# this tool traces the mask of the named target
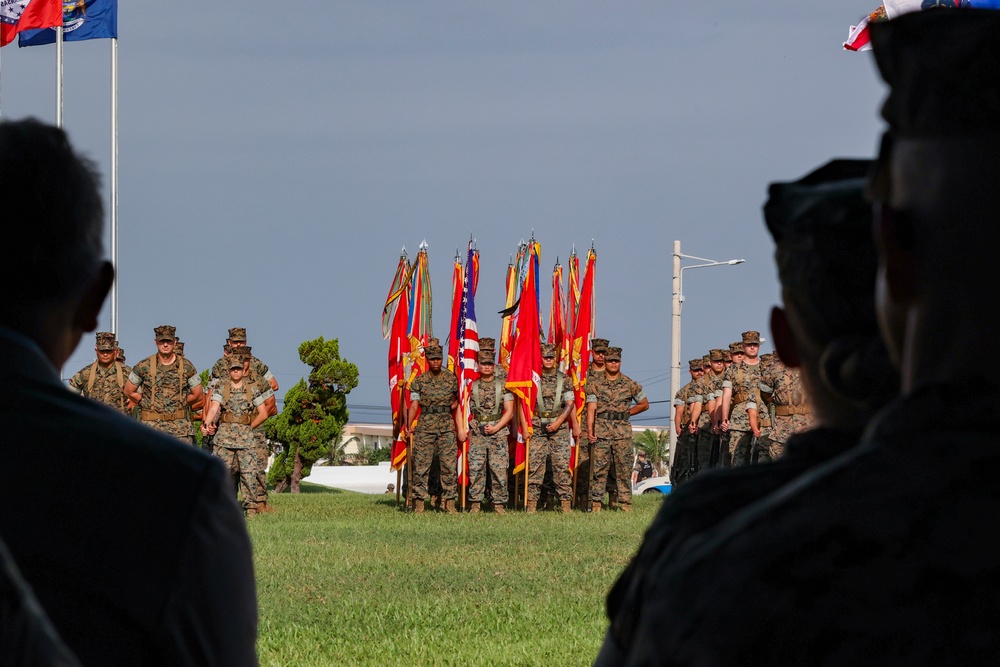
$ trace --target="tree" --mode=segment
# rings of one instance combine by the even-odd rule
[[[659,475],[664,475],[666,462],[669,458],[669,447],[670,435],[668,430],[655,432],[647,428],[634,439],[635,448],[645,451],[650,462]]]
[[[318,460],[330,456],[332,448],[339,442],[343,428],[349,418],[345,397],[358,384],[358,369],[354,364],[340,358],[338,340],[320,338],[304,342],[299,347],[299,358],[312,369],[307,380],[301,380],[285,394],[283,410],[275,418],[265,423],[265,435],[284,446],[282,452],[276,457],[268,476],[277,493],[289,490],[293,493],[299,493],[301,479],[310,474],[312,465]]]

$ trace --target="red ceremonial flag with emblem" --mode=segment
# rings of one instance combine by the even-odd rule
[[[406,442],[403,436],[403,430],[409,405],[409,400],[406,379],[406,360],[410,347],[407,333],[408,327],[408,313],[406,293],[405,290],[397,305],[391,328],[388,365],[392,413],[393,437],[391,456],[391,466],[394,470],[402,467],[406,461]]]
[[[461,323],[464,289],[464,273],[460,257],[456,254],[452,280],[453,289],[452,310],[448,344],[447,369],[455,373],[461,336]]]
[[[538,306],[537,269],[541,246],[532,240],[529,245],[526,277],[521,293],[518,315],[506,386],[516,397],[521,414],[525,416],[525,428],[527,432],[522,434],[526,442],[522,443],[520,437],[515,448],[514,474],[518,473],[524,469],[532,433],[531,418],[540,387],[541,359],[539,310]]]
[[[565,371],[564,363],[563,346],[566,337],[565,310],[563,300],[563,267],[557,262],[553,270],[552,281],[552,288],[548,342],[556,346],[556,356],[558,368]]]
[[[0,4],[0,47],[7,45],[22,31],[27,30],[57,27],[63,25],[63,0],[3,0]]]

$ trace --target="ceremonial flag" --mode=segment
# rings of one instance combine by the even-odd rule
[[[505,316],[502,321],[502,325],[499,349],[499,364],[506,371],[509,367],[509,362],[513,328],[513,316]],[[513,307],[515,303],[517,290],[517,275],[514,263],[512,261],[508,264],[505,282],[505,309],[509,309]]]
[[[0,46],[4,46],[13,41],[14,37],[25,31],[43,28],[48,28],[62,24],[63,18],[63,6],[61,0],[0,0]]]
[[[410,348],[407,332],[408,328],[408,311],[405,292],[399,300],[392,323],[388,358],[389,374],[389,384],[392,410],[393,440],[391,454],[391,466],[393,470],[401,469],[406,461],[406,443],[403,431],[409,407],[409,394],[407,386],[406,358]]]
[[[567,297],[565,323],[565,333],[563,345],[563,359],[567,374],[572,355],[573,335],[575,331],[575,322],[580,300],[579,260],[574,247],[569,258],[569,279],[567,287]]]
[[[463,277],[464,273],[460,257],[456,251],[453,275],[453,288],[452,311],[448,342],[448,354],[446,368],[455,373],[461,335],[461,318],[463,303],[463,296],[465,288]]]
[[[580,298],[580,304],[576,319],[573,337],[573,348],[570,363],[570,376],[573,383],[575,398],[574,402],[577,415],[581,418],[586,399],[586,381],[590,358],[590,340],[593,334],[593,315],[594,285],[596,274],[596,252],[592,247],[588,254],[586,272]]]
[[[522,289],[506,387],[519,399],[518,405],[525,422],[524,445],[519,437],[515,453],[514,474],[520,473],[525,468],[532,432],[531,417],[540,387],[541,362],[539,312],[537,294],[537,276],[540,245],[532,239],[528,245],[526,275],[524,285]]]
[[[426,243],[422,241],[416,260],[411,281],[411,287],[409,307],[409,336],[419,342],[421,346],[426,345],[432,335],[432,296]]]
[[[382,331],[383,339],[389,339],[391,331],[391,326],[394,321],[392,317],[392,310],[395,303],[403,294],[412,274],[405,249],[403,247],[394,277],[383,309],[382,320]],[[401,303],[408,304],[408,300],[404,295]],[[407,304],[403,309],[409,308]]]
[[[459,422],[467,433],[470,413],[470,401],[472,385],[480,376],[478,364],[479,340],[474,302],[479,272],[479,254],[470,241],[462,288],[462,292],[458,360],[456,367],[459,391]],[[469,485],[468,456],[468,439],[458,451],[458,484],[463,488]]]
[[[66,0],[61,3],[62,11],[63,41],[79,41],[106,38],[117,38],[117,0]],[[54,43],[56,39],[56,30],[52,26],[44,29],[26,31],[19,34],[19,47],[34,46]]]
[[[557,262],[553,270],[552,281],[552,288],[548,342],[555,345],[558,368],[564,371],[566,359],[563,354],[563,347],[566,336],[565,319],[565,310],[563,298],[563,269],[557,258]]]

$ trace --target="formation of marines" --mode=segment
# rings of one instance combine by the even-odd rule
[[[592,340],[594,364],[587,375],[585,425],[580,424],[575,408],[573,383],[557,366],[555,345],[541,344],[542,371],[537,399],[528,416],[515,409],[514,395],[506,389],[506,372],[496,368],[495,338],[480,338],[478,358],[480,377],[472,383],[469,425],[465,430],[458,417],[458,379],[443,366],[443,350],[435,338],[423,349],[429,369],[417,377],[410,386],[411,402],[404,433],[411,437],[409,476],[412,512],[423,513],[429,496],[431,466],[436,458],[439,464],[442,507],[447,514],[457,512],[456,443],[467,443],[469,485],[467,489],[468,512],[477,513],[484,508],[488,481],[493,512],[503,514],[510,498],[512,424],[519,423],[523,434],[532,422],[525,493],[526,512],[535,514],[541,505],[547,470],[551,472],[552,493],[562,512],[570,512],[575,505],[585,511],[600,512],[607,487],[612,506],[626,512],[631,511],[631,479],[635,458],[630,417],[648,409],[649,404],[640,384],[621,373],[621,348],[608,346],[607,339]],[[570,465],[574,442],[578,446],[576,466]]]
[[[674,427],[677,434],[677,443],[671,469],[671,479],[674,484],[682,484],[701,470],[714,467],[734,467],[772,461],[781,456],[789,436],[812,427],[812,409],[797,369],[790,369],[774,354],[760,355],[760,334],[756,331],[745,331],[738,342],[730,344],[727,349],[713,348],[705,357],[689,361],[691,381],[679,389],[674,398]]]
[[[202,446],[223,460],[232,475],[234,488],[248,517],[265,510],[268,505],[266,469],[270,451],[262,426],[267,417],[277,414],[275,393],[279,385],[268,367],[253,355],[243,327],[230,328],[222,357],[212,367],[206,388],[194,366],[184,355],[184,343],[178,340],[175,326],[164,325],[153,328],[156,353],[129,367],[113,332],[96,333],[96,360],[76,373],[68,382],[71,389],[141,421],[192,446],[196,444],[195,422],[201,422]]]

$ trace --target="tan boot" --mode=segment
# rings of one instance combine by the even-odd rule
[[[457,513],[457,511],[454,499],[446,499],[443,501],[444,505],[444,512],[450,514]]]
[[[526,504],[525,512],[530,514],[537,513],[537,505],[538,499],[533,499],[532,501],[530,498]]]
[[[414,503],[413,509],[414,513],[419,514],[425,512],[425,505],[423,499],[414,499],[413,503]]]
[[[620,510],[623,512],[627,513],[631,513],[632,509],[631,504],[625,503],[624,503],[620,505]]]
[[[505,508],[503,504],[494,504],[494,510],[495,514],[502,515],[506,514],[505,513]]]
[[[593,513],[597,513],[601,511],[602,509],[602,503],[598,501],[592,501],[592,507],[591,512]]]
[[[443,509],[441,496],[431,496],[430,498],[431,504],[433,508],[439,511]]]
[[[468,512],[471,513],[480,513],[480,502],[471,502],[469,505]]]
[[[567,499],[561,501],[562,511],[564,513],[572,513],[572,502]]]

